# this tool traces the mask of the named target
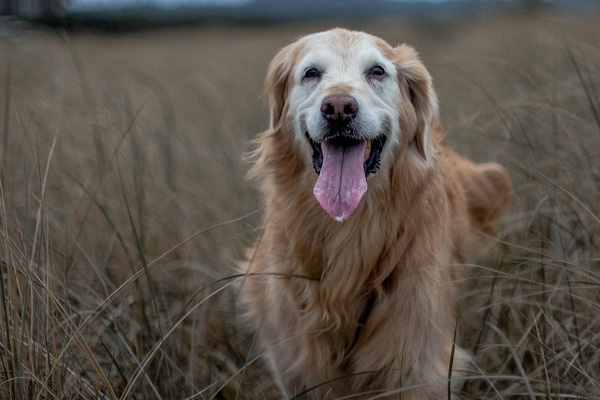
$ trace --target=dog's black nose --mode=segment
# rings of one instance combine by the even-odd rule
[[[346,123],[351,121],[357,114],[359,110],[358,104],[355,98],[347,95],[334,95],[324,99],[320,108],[321,113],[326,120],[333,123]]]

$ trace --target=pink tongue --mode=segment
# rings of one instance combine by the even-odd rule
[[[323,162],[319,176],[313,190],[314,195],[324,210],[333,218],[339,222],[345,221],[354,213],[367,187],[363,164],[363,159],[366,146],[366,140],[355,145],[347,146],[340,146],[326,142],[322,142]]]

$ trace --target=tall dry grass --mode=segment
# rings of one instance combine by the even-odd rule
[[[0,39],[0,200],[0,397],[9,399],[50,398],[274,398],[274,387],[254,349],[252,334],[242,331],[236,319],[234,262],[258,233],[260,210],[254,191],[242,180],[246,167],[241,160],[250,138],[267,127],[267,113],[260,95],[266,65],[277,49],[299,35],[339,24],[325,23],[271,26],[214,26],[113,35],[30,30]],[[545,15],[417,24],[388,21],[343,23],[348,27],[370,31],[393,43],[409,42],[420,51],[439,92],[443,117],[454,149],[479,161],[496,159],[508,167],[517,189],[513,212],[499,225],[499,235],[472,265],[463,290],[459,323],[460,343],[478,361],[462,386],[467,398],[600,398],[600,209],[600,174],[597,154],[600,149],[600,62],[598,17],[574,18]]]

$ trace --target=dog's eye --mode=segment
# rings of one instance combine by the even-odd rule
[[[321,73],[318,69],[314,68],[310,68],[305,71],[304,76],[305,79],[318,78],[321,76]]]
[[[369,70],[369,75],[379,77],[384,75],[385,73],[385,71],[382,66],[376,65]]]

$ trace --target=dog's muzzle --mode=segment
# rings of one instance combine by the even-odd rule
[[[319,142],[313,140],[307,131],[306,136],[313,150],[312,160],[315,171],[319,175],[313,191],[317,199],[325,211],[332,217],[338,221],[343,221],[350,217],[354,212],[367,188],[366,178],[369,174],[378,172],[381,153],[387,137],[382,134],[373,138],[369,137],[358,131],[356,121],[360,111],[358,103],[354,97],[343,95],[337,95],[326,98],[322,103],[320,109],[324,122],[324,129],[323,140]]]

